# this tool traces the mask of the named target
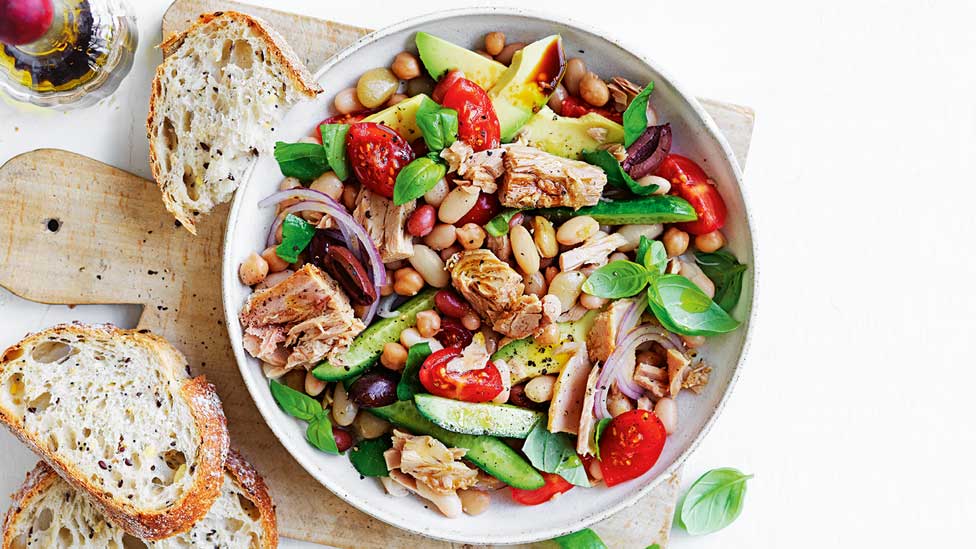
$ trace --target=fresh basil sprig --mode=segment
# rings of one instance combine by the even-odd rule
[[[634,194],[643,196],[652,194],[658,189],[658,185],[652,184],[646,186],[642,186],[628,174],[622,167],[617,159],[608,150],[597,150],[593,151],[583,151],[582,156],[583,160],[600,168],[606,173],[608,182],[613,185],[619,187],[626,187]]]
[[[707,336],[730,332],[736,329],[740,323],[732,317],[685,276],[665,274],[656,277],[651,281],[648,291],[648,300],[650,308],[662,325],[669,331],[683,335],[696,336]]]
[[[283,175],[305,181],[312,181],[324,173],[329,169],[329,163],[325,148],[321,145],[314,143],[288,143],[279,141],[275,143],[274,156]]]
[[[552,541],[561,549],[607,549],[607,547],[600,537],[592,529],[583,529],[583,530],[555,538]]]
[[[737,303],[741,294],[743,277],[748,265],[739,263],[735,256],[724,249],[713,253],[698,252],[695,257],[698,264],[706,276],[715,283],[715,292],[714,301],[727,312],[731,312]]]
[[[349,458],[352,464],[359,474],[366,477],[385,477],[389,475],[386,463],[383,453],[392,447],[392,442],[390,436],[382,436],[378,438],[359,441],[350,451]]]
[[[663,244],[659,241],[648,239],[645,235],[641,235],[638,247],[636,251],[636,263],[643,265],[646,269],[656,271],[661,274],[665,273],[668,259],[666,250]]]
[[[346,139],[350,126],[347,124],[322,124],[319,129],[322,142],[322,146],[326,153],[326,157],[328,164],[338,179],[344,181],[348,178],[349,172],[349,165],[346,153]]]
[[[301,218],[289,213],[282,222],[282,241],[276,248],[276,254],[282,259],[290,263],[296,262],[300,253],[307,247],[315,233],[315,226]]]
[[[416,122],[422,134],[427,147],[431,151],[439,151],[450,146],[457,139],[458,131],[458,114],[455,110],[441,106],[429,98],[424,98],[416,113]]]
[[[510,228],[509,223],[514,216],[522,210],[511,208],[509,208],[504,210],[489,221],[484,227],[485,231],[490,235],[494,237],[500,237],[508,234]]]
[[[546,429],[547,419],[542,417],[532,428],[525,440],[522,450],[533,466],[542,471],[559,475],[572,484],[589,488],[590,484],[585,469],[575,450],[575,445],[570,437],[564,433],[552,433]]]
[[[333,433],[328,410],[323,408],[317,400],[303,393],[271,379],[270,386],[271,394],[283,411],[298,419],[308,422],[306,430],[306,438],[315,448],[334,455],[339,453]]]
[[[648,271],[644,266],[627,260],[617,260],[607,264],[593,272],[584,282],[582,289],[585,293],[607,299],[616,299],[635,296],[645,288],[649,281]]]
[[[624,144],[629,147],[647,129],[647,117],[646,112],[649,96],[654,87],[654,82],[649,82],[637,96],[629,104],[622,117],[624,129]]]
[[[718,468],[707,472],[693,483],[678,505],[674,522],[692,535],[702,535],[712,533],[722,529],[732,523],[741,513],[747,486],[746,482],[753,477],[733,468]]]
[[[397,396],[398,400],[412,400],[415,394],[426,392],[419,379],[419,372],[423,363],[432,352],[429,343],[425,342],[421,342],[414,345],[409,348],[406,364],[403,370],[400,381],[397,386]]]
[[[329,418],[329,414],[327,410],[323,410],[310,421],[306,430],[306,438],[308,442],[318,449],[327,453],[336,455],[340,453],[332,430],[332,424]]]
[[[437,153],[431,152],[424,156],[417,158],[401,169],[396,178],[393,195],[394,204],[399,206],[422,196],[437,184],[446,175],[446,168]]]

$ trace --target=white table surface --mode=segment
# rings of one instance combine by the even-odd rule
[[[742,516],[729,529],[698,539],[675,532],[675,548],[760,547],[972,547],[971,532],[976,513],[976,477],[968,472],[976,459],[971,392],[976,385],[973,345],[976,216],[972,214],[976,168],[976,4],[960,2],[679,2],[655,0],[609,2],[602,13],[587,9],[595,2],[529,3],[537,9],[573,15],[639,46],[698,95],[749,105],[759,116],[746,172],[762,261],[759,312],[749,358],[732,400],[701,447],[686,463],[684,485],[712,467],[733,466],[754,474]],[[134,68],[115,96],[93,108],[71,114],[24,112],[0,103],[0,161],[39,147],[59,146],[149,177],[144,124],[151,73],[159,61],[160,21],[168,0],[136,1],[141,38]],[[51,307],[24,302],[0,289],[0,345],[12,344],[26,332],[71,319],[134,324],[138,310],[114,307]],[[262,4],[369,27],[382,27],[409,15],[460,5],[450,0],[391,5],[381,0],[346,2],[254,1]],[[5,432],[0,434],[0,493],[16,488],[35,458]]]

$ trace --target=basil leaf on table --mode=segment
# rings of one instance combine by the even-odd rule
[[[583,529],[583,530],[555,538],[552,541],[561,549],[607,549],[607,547],[600,537],[592,529]]]
[[[392,439],[388,436],[382,436],[378,438],[359,441],[350,451],[349,458],[352,464],[359,474],[365,477],[384,477],[389,476],[384,456],[384,452],[392,447]]]
[[[301,392],[291,388],[275,380],[270,380],[270,391],[277,404],[288,414],[298,419],[306,421],[310,421],[323,411],[321,404],[315,399]]]
[[[412,400],[415,394],[427,392],[419,380],[419,372],[423,363],[432,352],[429,343],[424,342],[413,345],[409,349],[406,364],[402,372],[401,378],[397,386],[397,396],[398,400]]]
[[[708,278],[712,280],[715,285],[715,292],[714,301],[727,312],[731,312],[737,303],[741,293],[743,276],[748,266],[740,263],[730,252],[723,250],[712,253],[697,252],[695,257],[697,263]]]
[[[624,145],[629,147],[647,128],[647,117],[646,112],[649,96],[654,87],[654,82],[649,82],[639,94],[629,104],[622,117],[624,129]]]
[[[429,151],[439,151],[450,146],[457,139],[458,129],[458,114],[455,110],[441,106],[429,98],[425,98],[417,109],[416,116],[416,121]]]
[[[436,153],[428,153],[427,155],[417,158],[402,168],[396,178],[393,196],[394,204],[399,206],[422,196],[437,184],[446,175],[446,168]]]
[[[551,433],[546,429],[547,421],[545,417],[536,422],[526,438],[522,450],[533,466],[544,472],[558,474],[572,484],[586,487],[590,486],[583,464],[576,453],[574,441],[566,433]]]
[[[305,181],[313,180],[329,170],[329,164],[325,148],[321,145],[313,143],[288,143],[279,141],[275,143],[274,156],[283,175]]]
[[[709,336],[729,332],[734,330],[741,324],[715,303],[692,282],[684,276],[669,274],[659,276],[650,282],[648,290],[648,300],[651,310],[663,326],[669,331],[683,335],[696,335]]]
[[[608,183],[618,187],[626,187],[633,193],[637,195],[649,195],[653,193],[658,189],[658,185],[654,184],[643,186],[638,183],[624,170],[617,159],[608,150],[596,150],[594,151],[583,151],[582,156],[583,160],[600,168],[606,173]]]
[[[508,234],[510,228],[509,223],[514,216],[522,210],[511,208],[509,208],[504,210],[489,221],[484,227],[485,231],[491,236],[498,237]]]
[[[594,442],[596,447],[596,451],[595,455],[599,460],[600,456],[599,442],[605,430],[609,425],[612,420],[611,418],[604,418],[599,420],[595,426],[594,433]]]
[[[347,124],[324,124],[319,127],[323,147],[326,152],[326,160],[338,179],[345,181],[349,175],[349,166],[346,154],[346,139],[350,126]]]
[[[729,525],[740,515],[746,490],[746,482],[754,476],[747,475],[733,468],[718,468],[707,472],[693,483],[678,505],[675,517],[676,524],[684,529],[691,535],[702,535],[715,532]]]
[[[315,226],[301,218],[289,213],[282,222],[282,242],[276,247],[276,254],[282,259],[290,263],[296,262],[300,253],[307,247],[315,233]]]
[[[634,296],[640,292],[648,283],[647,269],[636,263],[626,260],[617,260],[607,264],[593,272],[582,285],[582,290],[588,294],[607,299],[614,299]]]
[[[306,438],[309,443],[316,448],[324,452],[336,455],[340,454],[332,429],[332,424],[329,418],[329,411],[320,409],[319,413],[311,419],[306,430]]]

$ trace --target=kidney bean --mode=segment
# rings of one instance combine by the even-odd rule
[[[429,234],[433,230],[436,218],[436,211],[434,207],[428,204],[424,204],[416,209],[411,215],[406,225],[408,233],[416,237],[423,237]]]
[[[463,348],[470,344],[473,338],[473,333],[462,325],[459,320],[449,317],[444,317],[441,322],[441,327],[434,338],[445,347],[459,347]]]
[[[435,306],[441,314],[449,317],[458,319],[462,318],[464,314],[470,310],[470,306],[452,289],[441,289],[435,295]]]
[[[332,429],[333,435],[339,452],[344,452],[353,446],[353,439],[350,433],[346,430],[333,425]]]
[[[478,225],[484,225],[498,214],[501,210],[501,206],[498,197],[494,194],[490,194],[482,192],[479,195],[474,205],[459,219],[453,224],[457,226],[462,226],[469,223],[474,223]]]

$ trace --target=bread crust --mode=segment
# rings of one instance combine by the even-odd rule
[[[192,486],[168,508],[151,512],[126,509],[115,502],[110,492],[99,488],[83,478],[79,468],[64,461],[24,430],[21,421],[7,410],[0,407],[0,419],[14,435],[37,454],[64,479],[77,489],[87,493],[91,501],[107,518],[127,532],[142,539],[151,540],[160,539],[189,530],[195,522],[206,515],[214,501],[219,497],[224,466],[229,446],[229,437],[224,414],[215,389],[203,376],[188,378],[186,361],[183,355],[164,339],[144,330],[123,330],[109,324],[95,325],[73,323],[59,325],[31,335],[6,350],[0,360],[0,372],[36,342],[58,336],[74,336],[111,341],[118,339],[131,339],[157,353],[161,367],[168,369],[178,379],[184,379],[179,392],[189,406],[200,436],[198,462]]]
[[[164,61],[157,67],[152,84],[146,127],[149,144],[149,158],[152,176],[163,193],[165,206],[187,230],[196,235],[195,221],[193,216],[183,214],[172,202],[166,194],[163,185],[162,172],[152,133],[156,124],[157,104],[162,94],[162,81],[165,71],[169,68],[168,59],[183,43],[188,35],[199,32],[206,32],[208,26],[236,22],[248,26],[267,44],[268,50],[274,58],[286,68],[285,75],[295,88],[307,97],[313,97],[323,91],[298,56],[281,35],[261,18],[234,11],[220,11],[200,15],[197,21],[186,30],[166,38],[160,46],[164,54]]]
[[[33,499],[45,491],[58,479],[57,475],[45,462],[41,461],[36,464],[35,468],[28,472],[24,482],[17,492],[11,495],[11,504],[5,516],[3,524],[2,549],[8,549],[12,547],[14,531],[13,527]]]

